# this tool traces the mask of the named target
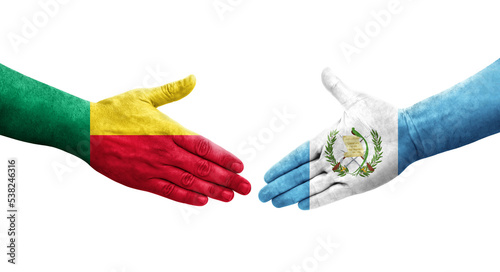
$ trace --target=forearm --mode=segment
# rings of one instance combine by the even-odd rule
[[[441,93],[420,102],[408,108],[399,110],[398,115],[399,148],[398,155],[398,172],[400,173],[412,162],[443,152],[457,148],[494,134],[500,132],[500,59],[466,80]]]
[[[89,137],[90,119],[89,102],[32,79],[0,64],[0,134],[8,137],[27,142],[55,147],[75,155],[89,162]]]

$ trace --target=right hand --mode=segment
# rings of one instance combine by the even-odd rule
[[[150,192],[172,200],[198,206],[205,205],[210,197],[227,203],[234,198],[233,190],[246,196],[251,190],[251,184],[238,174],[243,170],[243,163],[235,156],[209,140],[185,128],[158,110],[157,107],[183,98],[193,90],[196,81],[194,76],[190,76],[185,79],[155,88],[134,90],[91,104],[91,148],[90,165],[96,170],[111,179],[129,187]]]

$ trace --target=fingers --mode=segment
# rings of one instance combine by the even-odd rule
[[[278,163],[271,167],[271,169],[267,171],[264,177],[265,182],[269,183],[286,173],[310,161],[310,144],[308,140],[307,142],[301,145],[282,159]]]
[[[181,137],[174,137],[174,142],[181,147],[190,152],[196,155],[214,163],[224,168],[232,171],[236,173],[240,173],[244,167],[242,162],[236,156],[214,143],[202,136],[196,135],[197,136]]]
[[[317,194],[325,190],[331,186],[336,183],[340,183],[338,182],[346,180],[342,178],[337,176],[332,172],[327,173],[329,174],[325,174],[317,176],[311,180],[310,185],[310,196]]]
[[[325,173],[316,176],[310,180],[274,198],[273,198],[272,202],[275,207],[279,208],[291,205],[299,202],[309,197],[317,192],[319,190],[313,185],[320,183],[325,183],[325,181],[331,177]]]
[[[204,195],[210,198],[216,199],[225,202],[230,202],[234,197],[234,192],[227,188],[221,186],[201,179],[179,168],[172,166],[168,166],[160,170],[162,175],[167,177],[165,179],[185,189],[199,193]]]
[[[301,201],[300,201],[298,205],[301,210],[307,210],[320,207],[334,202],[340,200],[353,194],[351,189],[347,185],[340,183],[335,183],[335,184],[320,193],[319,193]]]
[[[300,197],[305,191],[305,186],[303,183],[311,179],[324,172],[325,165],[325,161],[321,160],[314,160],[314,161],[306,163],[280,176],[266,185],[259,193],[259,198],[262,202],[266,202],[279,196],[284,193],[286,195],[280,198],[281,199],[287,198],[286,203],[289,201],[290,197],[300,191]],[[288,205],[295,203],[304,198],[310,196],[308,195]],[[304,190],[298,189],[294,189],[298,186],[304,189]],[[293,190],[297,190],[289,193],[289,190]],[[277,200],[279,206],[281,200]],[[306,192],[310,192],[308,188]],[[294,196],[293,199],[298,198]],[[288,192],[290,196],[287,195]]]
[[[308,162],[295,169],[279,177],[265,186],[259,193],[259,198],[261,202],[266,202],[287,191],[309,180],[310,176],[310,167]]]
[[[280,208],[291,205],[297,203],[302,200],[309,197],[310,193],[310,181],[306,181],[308,182],[303,183],[276,197],[272,199],[272,203],[276,208]]]
[[[145,92],[148,98],[153,105],[153,106],[158,107],[181,99],[189,94],[194,88],[196,84],[196,79],[194,75],[191,75],[179,81],[172,82],[162,86],[147,89]]]
[[[357,96],[357,93],[348,89],[342,81],[338,77],[334,75],[333,71],[329,68],[325,68],[322,73],[322,82],[326,89],[330,91],[339,102],[344,105]]]
[[[267,171],[264,177],[265,182],[269,183],[281,176],[298,167],[304,164],[315,160],[320,157],[323,144],[315,139],[302,144],[293,151],[286,156],[273,166]],[[310,166],[312,167],[314,166],[313,172],[321,170],[321,165],[314,163]],[[318,174],[311,174],[311,178],[312,177]]]
[[[207,196],[194,192],[187,190],[176,185],[168,181],[160,179],[151,179],[147,188],[146,189],[150,192],[175,201],[188,204],[197,206],[201,206],[205,205],[208,201]]]
[[[218,165],[186,151],[182,154],[178,154],[181,158],[176,162],[173,162],[176,166],[186,171],[203,180],[217,184],[238,192],[239,194],[246,195],[251,191],[251,186],[249,182],[241,176]]]

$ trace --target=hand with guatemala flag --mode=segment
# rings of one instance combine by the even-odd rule
[[[209,140],[185,128],[158,110],[157,107],[179,100],[188,95],[194,88],[196,80],[192,75],[184,79],[155,88],[136,89],[95,103],[86,101],[20,74],[0,64],[0,135],[32,143],[52,146],[78,156],[99,172],[111,179],[126,186],[149,192],[180,202],[198,206],[205,205],[210,197],[227,203],[233,199],[235,190],[238,194],[247,195],[251,189],[250,183],[238,174],[243,170],[243,163],[235,156]]]
[[[380,186],[395,178],[405,170],[407,166],[418,160],[460,147],[496,133],[500,132],[500,59],[473,76],[447,90],[405,109],[399,109],[387,103],[365,94],[350,90],[328,68],[323,71],[322,82],[345,109],[343,116],[330,127],[311,140],[298,147],[276,164],[265,174],[264,179],[267,184],[259,193],[259,197],[262,202],[272,201],[274,206],[280,208],[297,203],[300,209],[307,210],[323,206],[353,195],[362,193]]]

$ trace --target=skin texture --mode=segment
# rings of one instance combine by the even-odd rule
[[[373,189],[389,181],[401,173],[409,165],[418,160],[460,147],[486,137],[500,132],[500,59],[466,80],[445,91],[404,109],[398,109],[386,103],[363,94],[348,90],[328,69],[323,72],[322,78],[325,86],[345,108],[345,113],[341,120],[315,138],[302,145],[271,168],[264,177],[267,184],[259,193],[260,200],[264,202],[271,200],[274,206],[282,207],[297,203],[300,208],[306,210],[323,206],[349,196]],[[375,172],[367,177],[339,176],[330,169],[331,165],[325,163],[324,152],[327,133],[335,129],[341,130],[351,126],[378,130],[382,138],[383,157]]]
[[[236,173],[243,171],[243,164],[237,157],[205,138],[185,128],[158,110],[157,107],[179,100],[189,94],[195,88],[196,80],[192,75],[184,79],[156,88],[133,90],[99,102],[90,104],[91,152],[90,165],[97,171],[117,182],[132,188],[147,191],[183,203],[199,206],[205,205],[210,197],[227,203],[234,198],[233,190],[246,196],[251,190],[250,183]]]
[[[196,78],[192,75],[184,79],[155,88],[145,88],[137,89],[94,103],[90,103],[90,129],[91,135],[195,135],[197,134],[185,128],[155,108],[181,99],[189,94],[194,88],[196,84]]]
[[[407,144],[400,144],[399,155],[400,159],[399,168],[399,174],[410,164],[418,160],[460,147],[486,137],[500,132],[500,59],[493,63],[476,74],[443,92],[422,101],[408,108],[399,110],[400,143],[407,142]]]
[[[159,106],[179,100],[189,94],[195,86],[197,80],[192,75],[186,78],[160,87],[134,90],[94,103],[78,98],[16,72],[0,64],[0,134],[23,141],[55,147],[75,155],[86,161],[97,171],[117,182],[129,187],[153,193],[180,202],[199,206],[207,204],[208,197],[229,203],[234,198],[234,191],[244,195],[250,193],[251,185],[247,180],[237,174],[243,170],[243,164],[237,157],[205,138],[185,128],[158,110]]]
[[[90,135],[89,131],[90,119],[89,102],[32,79],[0,64],[0,135],[31,143],[55,147],[79,157],[88,163],[90,162]]]
[[[265,174],[264,179],[267,184],[259,193],[259,197],[262,202],[272,201],[273,205],[280,208],[297,203],[300,209],[306,210],[319,207],[336,201],[352,195],[368,191],[388,182],[397,176],[397,159],[398,137],[397,109],[389,104],[362,93],[356,92],[347,88],[328,68],[322,73],[322,81],[326,88],[338,100],[345,110],[344,115],[336,122],[314,138],[300,146],[276,164]],[[365,136],[372,129],[377,130],[383,140],[383,161],[378,166],[376,171],[367,177],[353,176],[349,175],[341,177],[332,170],[332,165],[326,160],[325,147],[328,135],[333,130],[338,130],[341,135],[350,135],[353,127]],[[340,138],[335,144],[342,144]],[[339,146],[337,150],[343,148]]]
[[[248,182],[236,173],[242,170],[242,166],[234,156],[201,136],[197,135],[188,135],[164,136],[160,135],[148,136],[137,135],[129,136],[118,135],[108,136],[96,136],[92,135],[91,166],[104,175],[124,185],[137,189],[148,191],[179,202],[200,206],[207,203],[208,197],[226,202],[232,201],[234,195],[233,190],[243,194],[249,194],[250,186]]]

